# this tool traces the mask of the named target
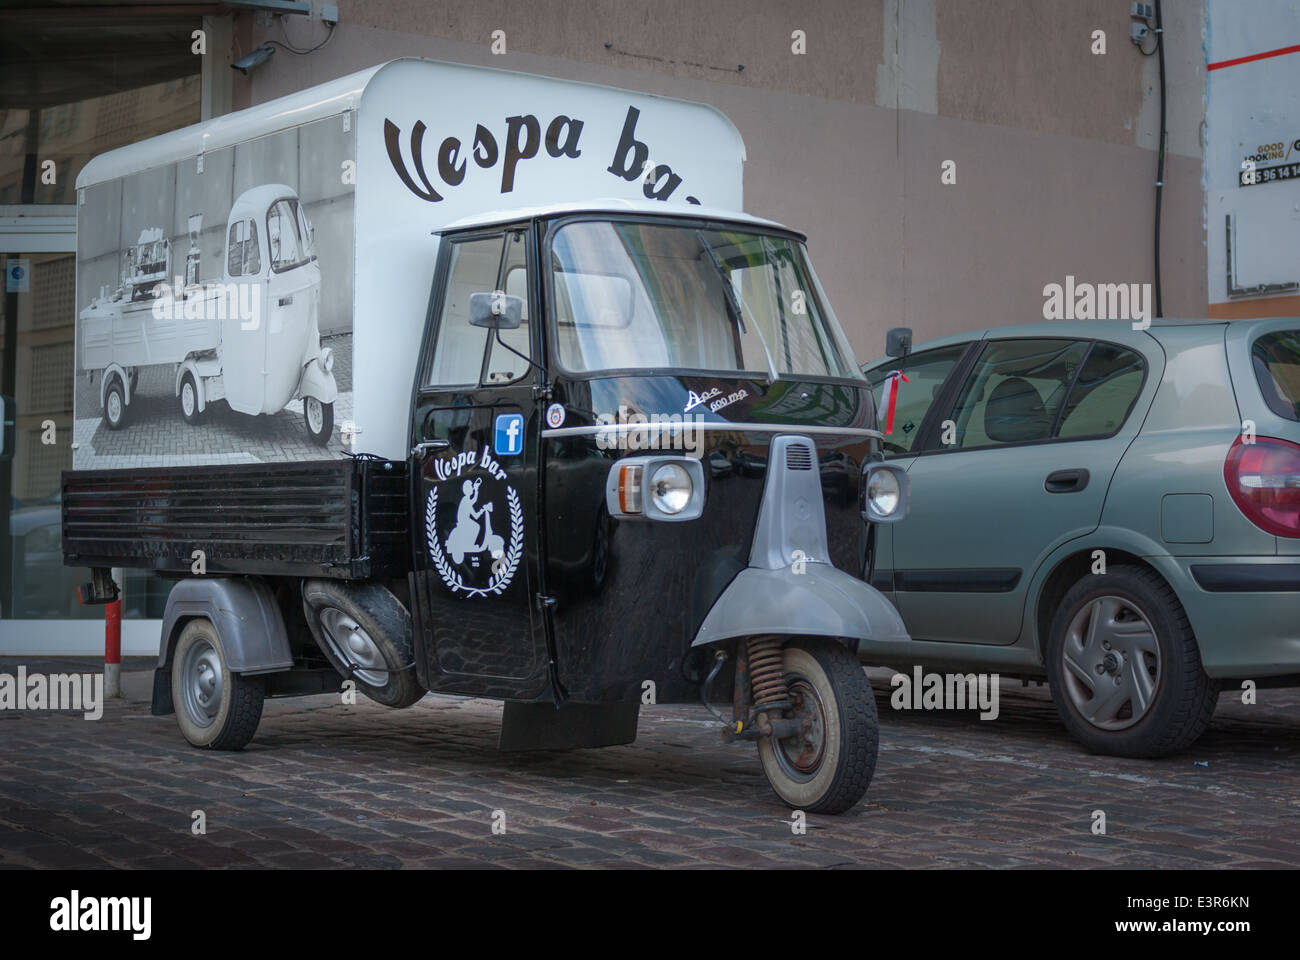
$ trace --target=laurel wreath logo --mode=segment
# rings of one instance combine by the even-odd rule
[[[494,558],[492,566],[493,575],[485,586],[479,587],[468,585],[443,552],[436,526],[436,514],[438,499],[438,486],[433,486],[429,493],[426,510],[426,533],[431,560],[446,585],[455,593],[462,593],[470,597],[502,594],[511,581],[522,557],[523,549],[523,516],[521,502],[515,489],[507,483],[506,488],[511,530],[508,547],[501,557]]]

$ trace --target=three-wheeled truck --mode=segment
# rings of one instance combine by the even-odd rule
[[[80,314],[78,346],[82,369],[98,373],[104,423],[113,431],[127,423],[141,368],[162,364],[173,368],[175,393],[185,422],[197,423],[210,403],[224,398],[233,410],[250,415],[277,413],[293,399],[302,399],[308,436],[317,445],[327,444],[333,430],[333,406],[338,394],[330,348],[321,349],[318,319],[321,274],[312,242],[312,228],[295,191],[285,184],[263,184],[243,192],[229,209],[221,283],[204,283],[200,276],[197,238],[203,214],[192,215],[191,246],[184,275],[170,276],[170,245],[159,228],[143,231],[140,242],[127,251],[121,285],[114,291],[103,290]],[[97,175],[93,165],[81,174],[83,182]],[[147,262],[144,250],[158,250]]]
[[[428,691],[503,699],[502,749],[550,749],[631,743],[641,704],[703,702],[727,739],[755,742],[769,782],[787,805],[810,812],[843,812],[867,790],[877,755],[877,709],[855,649],[863,639],[908,641],[900,617],[867,581],[875,524],[900,520],[907,511],[906,476],[881,461],[873,400],[813,271],[800,233],[739,212],[739,140],[726,118],[708,108],[621,91],[443,64],[403,60],[360,76],[358,138],[356,285],[359,299],[376,279],[401,283],[377,337],[355,307],[356,367],[375,362],[383,377],[356,381],[357,411],[402,409],[397,449],[383,437],[384,420],[356,424],[378,449],[335,460],[72,471],[63,476],[64,562],[93,570],[83,600],[114,596],[110,567],[143,566],[175,579],[162,625],[153,712],[175,713],[184,736],[197,747],[238,750],[254,736],[265,697],[334,691],[347,681],[382,705],[408,707]],[[528,118],[546,110],[585,126],[584,139],[556,132],[553,174],[518,191],[531,206],[473,212],[403,236],[420,249],[377,279],[365,271],[376,242],[365,229],[430,209],[404,165],[396,130],[415,127],[407,81],[463,82],[472,117],[505,97]],[[733,209],[669,202],[652,194],[670,175],[624,176],[620,158],[651,137],[676,149],[670,162]],[[602,175],[622,196],[540,203],[548,192],[573,195]],[[370,133],[389,145],[381,160],[366,161]],[[443,130],[475,128],[449,106]],[[459,143],[438,149],[454,172]]]

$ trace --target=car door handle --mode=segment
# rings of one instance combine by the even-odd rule
[[[1055,471],[1047,476],[1044,486],[1045,490],[1050,493],[1058,493],[1077,492],[1086,488],[1090,477],[1088,469],[1077,468]]]
[[[449,446],[449,441],[440,439],[422,441],[413,446],[410,453],[411,458],[419,458],[430,452],[445,449]]]

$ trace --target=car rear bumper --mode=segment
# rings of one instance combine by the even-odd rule
[[[1243,679],[1300,674],[1300,564],[1290,557],[1245,557],[1149,558],[1173,584],[1186,611],[1199,644],[1203,666],[1210,677]]]

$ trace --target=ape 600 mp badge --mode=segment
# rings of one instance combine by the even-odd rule
[[[437,480],[430,488],[426,510],[426,533],[430,558],[446,586],[454,593],[472,597],[502,594],[513,578],[523,554],[524,523],[520,497],[486,445],[480,453],[463,452],[450,459],[432,461]],[[440,498],[444,505],[440,519]]]

